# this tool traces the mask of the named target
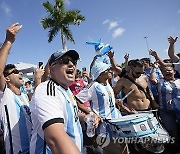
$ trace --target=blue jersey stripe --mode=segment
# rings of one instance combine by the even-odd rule
[[[106,115],[105,116],[105,111],[104,98],[103,99],[104,94],[100,86],[98,85],[97,84],[96,91],[98,102],[99,112],[100,116],[105,117]]]
[[[74,142],[75,142],[74,128],[73,121],[74,115],[72,114],[73,112],[71,108],[70,104],[67,100],[66,106],[67,114],[68,114],[67,129],[67,134],[71,137]]]
[[[39,154],[44,152],[42,151],[43,149],[42,148],[44,144],[44,140],[37,134],[36,146],[35,153],[35,154]]]
[[[43,148],[41,147],[44,147],[44,141],[37,133],[36,145],[35,154],[43,154]],[[46,154],[52,154],[51,150],[50,149],[46,143]]]
[[[69,111],[71,108],[71,115],[69,113],[68,117],[69,117],[69,115],[74,118],[69,118],[68,119],[68,120],[71,119],[72,122],[69,122],[74,125],[72,125],[73,127],[73,132],[72,130],[73,134],[73,140],[76,142],[74,143],[81,142],[81,149],[80,149],[82,152],[83,148],[83,142],[82,129],[79,121],[78,112],[78,108],[76,104],[75,104],[72,105],[71,103],[73,103],[74,100],[74,103],[76,103],[75,100],[74,96],[73,95],[70,90],[66,91],[69,98],[73,99],[72,102],[70,103],[69,102],[65,103],[69,105],[68,109],[69,107]],[[79,141],[78,138],[75,137],[75,128],[77,128],[77,132],[76,133],[78,132],[80,136]],[[73,110],[72,108],[73,105]],[[66,106],[67,108],[67,105]]]
[[[167,109],[167,105],[166,96],[166,87],[164,82],[163,85],[161,88],[161,94],[162,100],[162,104],[165,109]]]
[[[23,108],[23,105],[20,106],[19,101],[16,97],[15,99],[16,105],[17,116],[20,117],[17,119],[19,119],[18,123],[19,131],[21,146],[22,151],[23,153],[27,153],[29,151],[29,147],[30,141],[27,127],[26,122],[25,114],[26,114]]]
[[[106,89],[109,94],[109,100],[110,106],[109,104],[111,114],[111,118],[116,118],[115,113],[115,100],[113,102],[113,99],[115,99],[113,96],[111,92],[112,92],[110,88],[112,88],[108,86],[110,86],[109,83],[106,87]]]
[[[78,126],[78,131],[81,136],[80,135],[81,139],[80,137],[81,141],[81,151],[83,151],[83,138],[82,129],[79,121]]]

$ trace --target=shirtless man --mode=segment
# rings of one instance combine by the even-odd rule
[[[114,92],[116,96],[122,89],[125,94],[125,95],[133,89],[135,90],[127,97],[127,106],[130,110],[131,111],[132,109],[139,110],[146,110],[150,109],[150,107],[157,108],[158,108],[158,105],[155,101],[151,91],[149,90],[151,98],[152,98],[152,104],[150,104],[150,100],[148,99],[147,98],[145,94],[142,90],[139,90],[137,86],[128,79],[126,77],[123,77],[119,80],[114,88]],[[130,64],[130,70],[127,76],[133,80],[138,84],[144,89],[144,91],[147,91],[148,85],[148,78],[147,80],[146,76],[142,75],[144,72],[144,67],[141,61],[137,59],[138,60],[132,60]]]

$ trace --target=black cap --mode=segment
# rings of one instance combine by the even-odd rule
[[[49,62],[50,67],[52,64],[63,56],[66,55],[70,57],[74,60],[77,61],[79,58],[79,54],[76,52],[78,51],[72,50],[65,51],[63,50],[61,51],[57,51],[52,54],[49,61]]]

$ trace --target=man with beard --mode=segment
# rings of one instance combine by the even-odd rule
[[[116,97],[122,89],[122,91],[126,96],[130,91],[134,90],[133,91],[127,98],[127,99],[126,103],[122,103],[132,112],[127,112],[130,113],[138,111],[150,110],[152,108],[160,108],[154,99],[154,98],[151,91],[148,86],[148,80],[146,76],[142,74],[144,74],[144,67],[143,62],[137,59],[135,60],[131,60],[128,65],[129,65],[129,70],[128,74],[124,76],[119,80],[114,88],[114,92]],[[130,151],[130,153],[137,153],[142,152],[148,153],[148,151],[144,150],[139,143],[134,145],[132,144],[128,144]]]
[[[127,98],[127,107],[131,110],[148,110],[152,107],[154,108],[158,108],[158,104],[156,103],[150,90],[148,86],[148,81],[147,77],[143,75],[144,71],[144,66],[142,62],[140,60],[136,59],[137,60],[131,60],[130,65],[129,63],[130,70],[128,74],[120,79],[117,83],[115,87],[114,88],[114,92],[116,96],[121,90],[123,91],[125,95],[129,93],[130,91],[134,89],[134,90]],[[137,88],[139,87],[133,82],[135,82],[141,86],[141,88]]]
[[[29,100],[27,94],[23,93],[22,86],[23,86],[22,73],[17,70],[15,66],[16,65],[10,64],[6,65],[6,62],[12,45],[18,32],[22,27],[23,26],[16,23],[11,25],[11,26],[7,28],[6,37],[5,41],[0,49],[0,100],[0,120],[2,121],[3,125],[3,129],[5,144],[6,154],[12,153],[17,154],[22,153],[24,154],[29,152],[29,147],[30,139],[32,124],[30,119]]]

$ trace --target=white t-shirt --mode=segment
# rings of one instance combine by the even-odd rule
[[[8,125],[7,118],[5,110],[5,105],[7,108],[9,117],[11,132],[12,136],[13,152],[15,154],[20,153],[18,152],[26,153],[29,151],[30,139],[31,132],[32,126],[30,115],[29,102],[27,95],[23,93],[20,94],[22,95],[17,95],[13,93],[10,89],[6,87],[4,91],[0,93],[0,100],[1,98],[0,105],[0,118],[3,124],[4,128],[4,136],[6,151],[6,153],[11,153],[10,150],[9,130]]]
[[[82,141],[82,131],[79,120],[78,115],[78,108],[76,102],[72,93],[70,89],[66,90],[52,80],[48,80],[48,81],[42,83],[37,87],[33,96],[30,104],[30,108],[32,113],[32,117],[33,127],[32,136],[30,146],[30,153],[36,154],[40,154],[43,153],[44,138],[44,134],[43,130],[53,123],[64,123],[64,129],[66,132],[76,144],[80,151],[82,151],[83,142]],[[51,153],[50,147],[46,146],[46,153]]]

